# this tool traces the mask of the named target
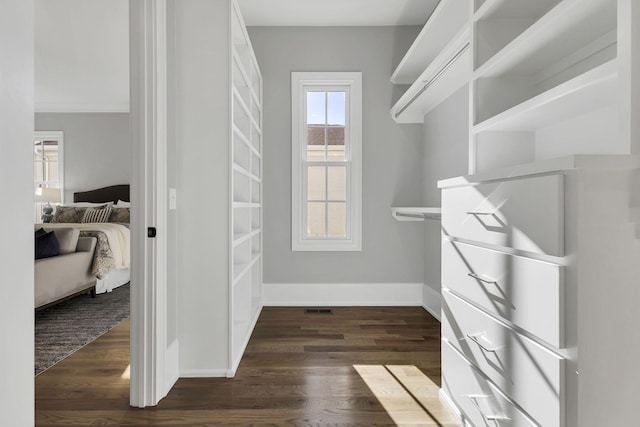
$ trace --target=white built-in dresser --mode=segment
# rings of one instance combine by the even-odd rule
[[[394,83],[412,84],[390,111],[397,123],[423,123],[424,116],[465,85],[469,88],[469,106],[468,141],[450,141],[454,144],[468,144],[469,175],[439,181],[442,192],[442,396],[467,426],[603,427],[640,425],[635,407],[640,400],[640,177],[638,158],[640,144],[640,1],[630,0],[441,0],[391,78]]]

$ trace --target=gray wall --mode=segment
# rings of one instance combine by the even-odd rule
[[[65,203],[73,202],[73,192],[95,189],[103,186],[130,183],[131,157],[131,144],[129,128],[129,113],[36,113],[35,118],[35,130],[40,131],[64,131],[64,169]]]
[[[419,29],[414,27],[250,27],[249,32],[263,77],[264,172],[263,176],[264,222],[264,283],[422,283],[424,250],[421,223],[399,222],[392,219],[390,212],[392,206],[420,206],[422,202],[422,158],[421,125],[398,125],[391,119],[389,111],[396,93],[389,79],[394,67],[409,47]],[[291,107],[290,75],[291,71],[363,71],[363,250],[359,252],[291,252]]]
[[[424,194],[423,199],[426,206],[441,206],[441,193],[437,186],[437,180],[468,174],[468,145],[469,91],[466,85],[425,116],[423,131],[423,176]],[[424,283],[440,293],[441,281],[441,234],[440,223],[435,221],[425,221],[425,244]]]

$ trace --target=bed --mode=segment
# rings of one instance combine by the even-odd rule
[[[109,292],[118,287],[130,282],[130,254],[129,207],[122,204],[130,202],[130,190],[129,185],[115,185],[88,191],[74,193],[73,204],[59,207],[54,215],[54,222],[46,224],[46,228],[62,228],[71,226],[79,229],[82,237],[96,237],[98,242],[95,251],[92,272],[97,277],[96,288],[96,294]],[[86,223],[81,223],[81,219],[87,209],[103,204],[113,204],[113,209],[108,222]]]

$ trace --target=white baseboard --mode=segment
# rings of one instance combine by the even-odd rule
[[[180,378],[206,378],[227,377],[228,369],[188,369],[180,371]]]
[[[167,349],[165,363],[165,389],[167,393],[173,386],[177,381],[179,377],[179,346],[178,341],[176,338],[169,346]]]
[[[452,413],[458,420],[462,425],[462,418],[460,410],[443,388],[440,388],[439,392],[439,396],[440,400]]]
[[[423,283],[263,283],[262,292],[262,306],[423,306]]]
[[[428,285],[424,284],[423,287],[423,300],[422,307],[434,317],[441,322],[441,303],[442,299],[441,294]]]

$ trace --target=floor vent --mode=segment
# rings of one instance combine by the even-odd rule
[[[329,308],[306,308],[308,309],[304,309],[304,313],[307,314],[333,314],[333,309]]]

